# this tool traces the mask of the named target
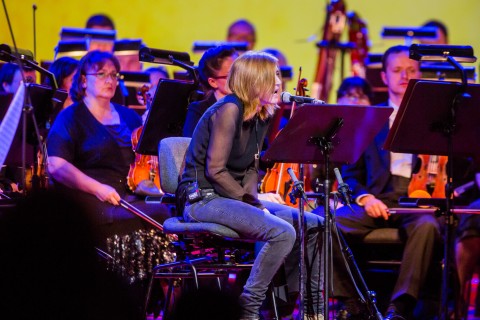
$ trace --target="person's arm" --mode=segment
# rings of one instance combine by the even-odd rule
[[[58,182],[70,188],[88,193],[96,196],[99,200],[108,202],[114,205],[118,205],[120,200],[120,196],[114,188],[108,185],[101,183],[85,174],[68,161],[62,158],[54,156],[49,156],[48,173]]]
[[[233,146],[234,135],[237,130],[237,125],[238,117],[241,117],[238,107],[232,103],[227,103],[219,108],[215,114],[210,118],[211,134],[209,144],[207,149],[206,166],[206,174],[207,178],[214,187],[217,192],[222,196],[239,200],[263,209],[264,207],[256,196],[256,192],[252,194],[246,191],[239,182],[235,180],[229,172],[226,166]]]
[[[352,193],[358,205],[363,206],[368,216],[375,218],[383,217],[387,221],[389,216],[388,212],[388,208],[382,201],[378,199],[372,194],[369,191],[365,185],[366,183],[367,168],[365,162],[364,155],[362,155],[358,161],[351,165],[346,165],[342,166],[342,175],[344,182],[348,184],[352,191]]]

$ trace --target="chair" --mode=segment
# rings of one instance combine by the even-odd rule
[[[164,306],[164,316],[168,312],[170,302],[174,287],[173,283],[175,279],[193,279],[195,289],[199,290],[199,278],[212,278],[216,280],[217,286],[221,289],[221,278],[228,278],[231,273],[241,270],[250,269],[252,265],[249,261],[243,263],[244,258],[240,253],[248,249],[253,249],[254,241],[244,239],[235,231],[225,226],[213,223],[187,223],[180,217],[171,217],[164,221],[164,232],[168,234],[177,234],[181,239],[176,246],[177,257],[175,262],[155,266],[152,271],[145,303],[145,312],[149,302],[154,279],[169,279],[169,286]],[[160,179],[161,188],[167,196],[174,196],[178,184],[179,176],[183,166],[186,151],[191,139],[182,137],[169,137],[161,140],[159,144],[159,151]],[[274,299],[272,299],[275,318],[279,319]],[[273,298],[273,289],[271,293]]]
[[[361,271],[365,273],[365,279],[370,289],[376,293],[377,306],[382,310],[386,309],[390,301],[390,297],[396,283],[403,256],[404,242],[398,228],[379,228],[368,233],[360,243],[354,245],[352,249]],[[431,271],[432,275],[428,277],[427,281],[423,288],[423,293],[421,298],[422,312],[430,312],[436,308],[440,298],[439,293],[440,289],[438,279],[441,275],[443,264],[441,252],[436,252],[434,257]]]

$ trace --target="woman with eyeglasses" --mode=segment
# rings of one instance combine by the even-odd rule
[[[119,205],[120,199],[124,199],[148,213],[155,212],[153,218],[161,223],[169,214],[165,206],[147,204],[142,200],[126,193],[126,179],[130,164],[134,162],[135,155],[132,149],[131,136],[132,131],[142,125],[141,119],[133,110],[111,102],[117,86],[120,68],[118,60],[110,53],[97,51],[88,52],[80,61],[74,76],[70,92],[74,104],[59,113],[49,133],[47,144],[49,158],[48,171],[56,186],[67,192],[72,192],[91,208],[89,218],[93,224],[98,247],[109,252],[113,251],[111,245],[122,245],[123,238],[126,234],[132,238],[130,233],[151,228],[148,224]],[[146,267],[139,272],[149,272],[150,268]],[[132,258],[136,252],[131,251]]]
[[[183,136],[188,137],[192,137],[194,129],[204,112],[218,100],[230,93],[227,87],[227,76],[233,62],[238,56],[236,50],[230,46],[222,45],[206,50],[199,62],[198,69],[199,76],[202,89],[206,94],[203,100],[193,102],[188,106],[186,120],[183,129]]]

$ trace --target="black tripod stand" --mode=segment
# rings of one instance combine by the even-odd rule
[[[356,161],[376,134],[387,120],[392,108],[326,105],[304,105],[294,115],[267,151],[264,158],[271,161],[293,163],[324,163],[325,167],[324,197],[325,203],[325,225],[323,249],[324,287],[324,303],[326,319],[330,311],[328,303],[330,289],[331,235],[332,217],[330,211],[330,184],[328,177],[330,161],[351,163]],[[304,248],[303,199],[305,195],[300,192],[294,192],[300,200],[299,231],[301,241],[300,256],[300,318],[303,319]],[[365,286],[364,297],[371,296]],[[373,314],[379,313],[375,306]],[[373,299],[369,305],[374,305]],[[294,186],[299,184],[295,182]]]

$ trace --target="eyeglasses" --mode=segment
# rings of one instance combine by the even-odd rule
[[[225,76],[221,76],[213,77],[212,78],[217,80],[218,79],[227,79],[228,76],[226,74]]]
[[[105,80],[108,78],[112,79],[113,81],[117,81],[121,79],[122,77],[119,73],[115,72],[109,73],[103,72],[100,72],[96,73],[88,73],[85,75],[93,75],[97,77],[97,78],[101,80]]]

